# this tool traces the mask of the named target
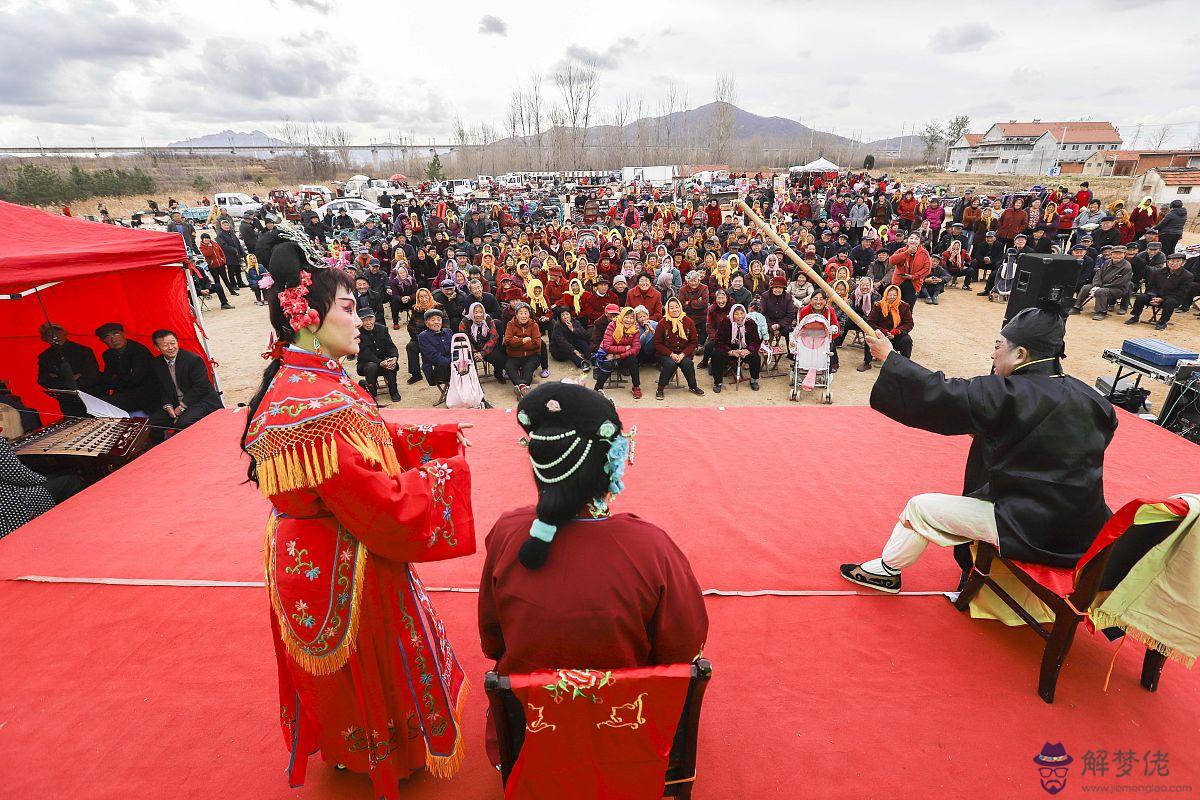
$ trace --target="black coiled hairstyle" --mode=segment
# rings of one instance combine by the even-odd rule
[[[561,458],[561,462],[533,474],[539,495],[536,516],[543,523],[557,527],[582,514],[592,501],[605,498],[609,492],[610,476],[606,468],[611,443],[622,431],[621,421],[611,400],[600,393],[574,383],[553,382],[543,384],[527,394],[518,404],[518,421],[528,434],[528,449],[531,462],[549,465]],[[544,565],[549,555],[550,543],[530,536],[521,546],[518,558],[527,569],[538,569]],[[572,473],[562,480],[549,480],[567,473]],[[590,450],[582,454],[590,443]]]
[[[280,305],[279,292],[300,285],[301,272],[307,272],[312,277],[306,298],[310,307],[316,310],[321,322],[332,307],[339,287],[354,291],[354,283],[348,274],[339,268],[313,266],[303,246],[294,241],[280,238],[270,253],[269,270],[273,283],[264,293],[268,303],[271,328],[277,341],[292,343],[297,336]],[[250,423],[280,367],[279,360],[271,359],[265,369],[258,389],[248,404],[246,424],[243,431],[242,448],[245,452],[245,442]],[[257,483],[257,463],[250,455],[247,476],[251,482]]]

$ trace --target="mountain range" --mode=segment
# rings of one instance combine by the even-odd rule
[[[623,126],[623,140],[629,144],[637,141],[639,129],[644,141],[653,146],[668,142],[686,144],[707,141],[709,131],[715,130],[728,111],[732,116],[732,143],[778,149],[812,150],[831,156],[841,153],[847,157],[898,151],[915,154],[924,149],[920,137],[912,135],[863,142],[811,128],[795,120],[776,116],[759,116],[731,104],[715,101],[698,107],[661,116],[642,118]],[[204,146],[285,147],[287,143],[258,130],[247,132],[224,130],[169,143],[170,147]],[[612,125],[594,125],[587,128],[586,141],[593,144],[602,144],[614,141],[617,128]],[[509,138],[494,143],[500,145],[514,141]],[[553,135],[554,128],[542,135]]]

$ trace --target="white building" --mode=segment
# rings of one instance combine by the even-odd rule
[[[962,172],[994,174],[1046,174],[1056,165],[1063,173],[1080,173],[1084,162],[1098,150],[1118,150],[1122,143],[1120,135],[1110,122],[1045,122],[1035,120],[1027,123],[1012,121],[994,124],[983,134],[965,134],[949,148],[947,166]]]
[[[1155,204],[1161,206],[1167,205],[1178,198],[1192,214],[1200,209],[1200,169],[1187,167],[1152,168],[1137,177],[1129,196],[1131,204],[1137,202],[1149,194]]]

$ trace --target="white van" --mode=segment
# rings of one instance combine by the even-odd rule
[[[240,217],[247,211],[256,212],[262,207],[262,203],[254,201],[250,196],[244,193],[216,193],[214,201],[218,207],[223,209],[232,217]]]
[[[479,189],[476,181],[469,179],[453,179],[443,182],[442,187],[445,192],[455,197],[464,197]]]

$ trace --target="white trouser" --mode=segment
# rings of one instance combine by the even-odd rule
[[[882,561],[893,570],[903,570],[915,564],[930,542],[943,546],[951,546],[975,540],[985,541],[994,545],[999,544],[993,503],[959,495],[937,494],[919,494],[909,500],[883,550]]]

